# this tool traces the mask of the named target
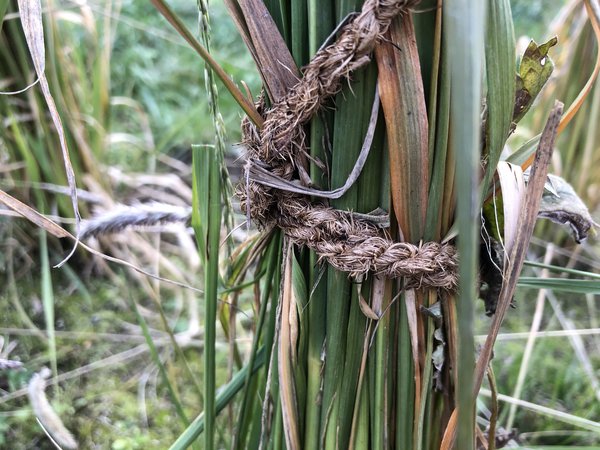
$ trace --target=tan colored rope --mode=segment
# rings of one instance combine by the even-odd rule
[[[308,246],[334,267],[356,277],[372,272],[388,277],[405,277],[409,287],[424,286],[453,289],[457,286],[457,257],[454,247],[433,242],[417,245],[395,242],[385,236],[377,226],[348,212],[336,210],[319,203],[312,203],[301,195],[274,189],[246,179],[238,188],[237,193],[246,212],[260,227],[267,228],[278,225],[295,244]],[[263,127],[260,131],[246,119],[242,126],[244,142],[247,148],[249,164],[265,164],[275,176],[291,181],[306,151],[304,126],[327,100],[340,91],[342,81],[349,78],[350,73],[370,61],[370,55],[389,27],[392,19],[416,4],[419,0],[367,0],[359,14],[343,28],[336,42],[319,50],[303,71],[303,77],[287,94],[266,111],[259,111],[266,117]]]

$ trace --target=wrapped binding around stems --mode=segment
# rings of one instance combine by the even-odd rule
[[[359,14],[340,30],[340,35],[334,43],[320,49],[303,71],[303,76],[284,97],[276,101],[271,108],[263,112],[265,120],[260,130],[245,118],[242,128],[249,163],[246,168],[246,180],[238,186],[237,194],[246,213],[263,229],[278,227],[296,244],[310,248],[335,268],[356,277],[372,272],[390,278],[405,277],[407,288],[426,287],[454,290],[457,285],[457,254],[453,245],[429,242],[416,245],[404,242],[394,242],[370,221],[348,212],[336,210],[321,203],[313,203],[305,196],[264,185],[250,173],[250,165],[255,161],[268,168],[273,176],[285,180],[292,180],[297,171],[303,169],[302,161],[306,159],[304,126],[322,106],[324,102],[340,91],[342,81],[349,78],[351,72],[367,64],[376,44],[381,41],[393,18],[408,11],[419,0],[367,0]]]

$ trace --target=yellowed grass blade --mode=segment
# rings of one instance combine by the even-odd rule
[[[391,172],[391,192],[394,211],[405,239],[412,242],[421,238],[423,233],[429,184],[428,121],[418,52],[412,19],[409,13],[394,20],[387,35],[390,42],[382,42],[375,51],[379,71],[378,88],[386,122]]]
[[[294,298],[293,280],[292,273],[293,251],[291,243],[289,243],[287,248],[281,299],[280,305],[281,311],[281,320],[278,347],[278,367],[280,387],[281,389],[280,396],[281,402],[284,432],[288,449],[297,450],[301,450],[300,432],[298,426],[298,418],[297,405],[293,372],[293,355],[295,352],[293,348],[293,333],[290,319],[292,309],[296,309]]]
[[[63,228],[51,220],[0,189],[0,202],[4,204],[33,223],[37,226],[45,230],[49,233],[58,238],[71,237],[71,234]]]

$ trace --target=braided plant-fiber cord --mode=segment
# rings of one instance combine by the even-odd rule
[[[236,189],[245,213],[262,228],[280,227],[295,244],[310,248],[335,268],[357,278],[371,272],[390,278],[405,277],[406,287],[429,287],[453,290],[457,285],[457,254],[454,246],[432,242],[416,245],[404,242],[394,242],[373,223],[348,212],[333,209],[321,203],[313,203],[305,196],[265,186],[247,177]],[[339,37],[334,43],[319,50],[303,71],[303,78],[265,112],[263,102],[259,102],[259,110],[265,118],[264,125],[260,130],[246,119],[242,125],[244,143],[248,151],[247,175],[251,164],[258,164],[269,169],[272,174],[286,180],[292,179],[306,154],[306,137],[304,127],[323,105],[326,100],[337,94],[352,72],[368,63],[375,47],[383,38],[393,18],[408,11],[419,0],[367,0],[359,14],[341,29]]]

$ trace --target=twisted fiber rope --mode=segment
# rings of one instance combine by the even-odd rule
[[[306,245],[335,268],[347,272],[352,276],[359,277],[371,271],[390,278],[405,277],[408,287],[424,286],[453,289],[457,286],[457,257],[454,247],[433,242],[417,245],[395,242],[382,234],[381,230],[369,221],[357,218],[349,212],[339,211],[318,203],[312,203],[303,196],[270,188],[249,180],[238,185],[237,193],[243,209],[262,228],[279,227],[298,245]],[[340,91],[342,81],[348,79],[351,72],[367,64],[376,44],[382,39],[394,17],[416,4],[419,0],[367,0],[358,16],[343,28],[337,42],[320,50],[304,70],[302,79],[292,87],[287,95],[274,103],[269,111],[261,111],[263,102],[259,102],[259,112],[266,116],[262,131],[258,129],[245,118],[242,128],[249,164],[256,163],[267,164],[273,174],[290,181],[301,165],[301,158],[306,157],[304,126],[327,100]]]

